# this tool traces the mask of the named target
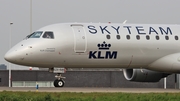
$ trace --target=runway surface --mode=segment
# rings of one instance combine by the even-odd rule
[[[152,88],[104,88],[88,87],[89,88],[85,87],[65,87],[61,88],[47,87],[40,87],[38,90],[34,87],[0,87],[0,91],[21,91],[26,92],[30,91],[34,92],[38,91],[39,92],[81,92],[85,93],[98,92],[108,92],[106,93],[113,92],[118,92],[133,93],[152,93],[150,92],[155,93],[180,93],[180,89],[168,89]]]

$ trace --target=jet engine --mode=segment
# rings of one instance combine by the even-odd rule
[[[130,81],[141,82],[159,82],[157,81],[161,80],[161,78],[167,77],[169,74],[170,76],[170,74],[158,72],[145,69],[123,69],[123,73],[125,78]]]

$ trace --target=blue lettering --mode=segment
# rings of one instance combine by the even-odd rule
[[[116,51],[110,52],[112,51],[106,51],[105,55],[106,56],[102,55],[101,51],[90,51],[89,55],[89,59],[116,59],[117,57],[117,51]]]
[[[95,52],[90,51],[89,55],[89,59],[93,58],[96,59],[96,56],[95,55],[97,51],[93,51]]]
[[[152,27],[149,27],[149,34],[152,34],[150,33],[155,32],[157,34],[158,34],[156,30]]]
[[[104,30],[105,31],[110,34],[112,34],[106,29],[107,27],[106,25],[103,29],[100,25],[101,32],[104,34]]]
[[[164,27],[157,27],[159,28],[159,32],[156,28],[150,26],[149,28],[149,32],[146,32],[144,28],[142,27],[144,26],[135,26],[135,30],[136,29],[138,34],[148,34],[146,33],[150,34],[154,34],[152,33],[159,34],[161,33],[162,35],[164,34],[168,35],[168,34],[172,35],[172,29],[171,31],[170,27],[162,28]],[[102,34],[107,34],[105,33],[110,34],[112,33],[111,30],[108,30],[108,27],[115,30],[116,34],[120,34],[121,32],[121,28],[120,30],[121,26],[99,26],[100,29],[99,29]],[[92,34],[97,34],[98,32],[97,28],[95,27],[97,26],[90,25],[88,26],[86,27],[88,27],[88,31]],[[131,33],[132,26],[124,26],[122,27],[128,30],[127,31],[130,35]],[[134,27],[133,28],[134,30]]]
[[[89,28],[89,32],[93,34],[96,34],[97,33],[97,29],[96,31],[95,26],[89,25],[88,28]]]
[[[119,30],[120,26],[119,25],[116,29],[114,26],[110,26],[116,30],[117,34],[119,34]]]
[[[108,59],[108,58],[112,59],[112,58],[116,59],[117,57],[117,51],[113,51],[112,54],[109,50],[108,52],[107,50],[105,58]]]
[[[103,55],[102,57],[101,55],[101,51],[98,51],[98,59],[104,59]]]
[[[123,26],[123,27],[128,29],[129,34],[131,34],[130,28],[132,27],[130,26]]]
[[[169,32],[172,36],[172,32],[170,28],[168,26],[166,30],[166,31],[161,27],[158,28],[160,29],[162,36],[165,32],[165,34],[169,34]]]
[[[140,31],[144,31],[143,27],[142,26],[138,26],[136,27],[138,34],[147,34],[145,33]]]

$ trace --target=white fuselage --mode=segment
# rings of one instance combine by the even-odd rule
[[[47,26],[37,30],[43,32],[39,38],[27,38],[23,40],[6,53],[5,58],[6,60],[16,64],[30,66],[48,68],[55,67],[78,68],[76,67],[85,68],[144,68],[157,71],[168,72],[180,72],[180,25],[156,25],[148,24],[150,25],[142,24],[122,24],[88,23],[64,23],[60,24],[56,24]],[[43,38],[43,34],[47,31],[53,32],[54,38],[51,39],[47,38]],[[159,39],[156,37],[159,36]]]

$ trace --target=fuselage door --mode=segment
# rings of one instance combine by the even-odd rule
[[[74,51],[77,53],[82,53],[86,52],[87,45],[86,36],[85,30],[83,25],[79,24],[73,24],[71,25],[74,35]]]

